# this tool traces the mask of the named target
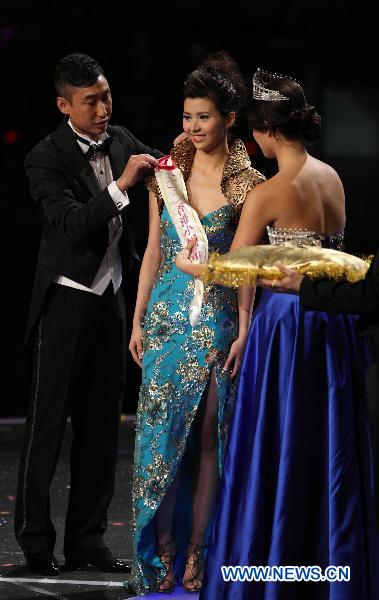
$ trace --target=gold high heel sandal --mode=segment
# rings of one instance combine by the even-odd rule
[[[202,585],[204,566],[204,550],[207,545],[198,545],[188,541],[188,545],[193,547],[193,552],[186,555],[186,562],[185,566],[191,574],[189,578],[183,581],[183,587],[186,592],[191,593],[200,592]]]
[[[178,549],[173,539],[172,539],[164,544],[162,544],[157,547],[157,554],[165,568],[166,568],[167,572],[163,580],[159,583],[156,591],[159,593],[164,593],[171,594],[174,590],[176,581],[175,580],[174,570],[173,570],[176,559],[178,555]],[[173,546],[175,548],[174,552],[170,554],[170,546]]]

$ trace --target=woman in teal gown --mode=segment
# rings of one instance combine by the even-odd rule
[[[155,178],[148,185],[150,192],[150,215],[149,238],[141,269],[130,347],[134,360],[142,366],[142,380],[137,416],[133,486],[133,520],[134,566],[128,585],[135,593],[146,593],[151,590],[170,592],[184,574],[183,585],[190,592],[201,588],[203,556],[222,464],[223,449],[228,427],[234,392],[232,380],[238,369],[247,333],[250,306],[249,293],[238,297],[235,291],[212,285],[206,287],[198,324],[192,327],[189,320],[189,308],[194,292],[194,278],[176,269],[175,258],[181,248],[180,239],[163,200]],[[209,251],[228,252],[238,223],[239,214],[247,192],[264,178],[252,168],[243,143],[238,139],[231,143],[228,139],[228,131],[241,107],[243,84],[233,61],[224,53],[210,58],[190,75],[185,82],[183,127],[189,137],[175,146],[171,153],[185,180],[190,204],[197,212],[208,239]],[[233,373],[224,370],[225,362],[233,365]]]

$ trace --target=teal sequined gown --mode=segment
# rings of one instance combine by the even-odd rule
[[[216,378],[218,399],[219,467],[221,471],[223,451],[233,401],[234,387],[222,369],[232,343],[238,335],[237,310],[237,295],[235,290],[213,285],[206,287],[199,321],[195,327],[190,326],[188,309],[194,292],[194,278],[176,269],[175,260],[182,245],[165,206],[161,215],[161,264],[145,314],[143,330],[143,346],[142,377],[136,427],[135,458],[133,478],[133,524],[134,564],[131,579],[125,584],[137,594],[156,589],[165,574],[165,569],[157,555],[154,515],[180,468],[180,482],[174,515],[173,536],[181,550],[176,563],[178,580],[183,575],[185,550],[191,531],[191,466],[193,462],[193,440],[191,426],[213,370]],[[232,147],[224,171],[224,194],[229,203],[203,217],[201,221],[208,238],[209,251],[228,252],[237,226],[240,206],[248,190],[263,179],[252,167],[243,145],[238,139]],[[174,149],[173,156],[187,179],[194,152],[192,144],[186,141]]]

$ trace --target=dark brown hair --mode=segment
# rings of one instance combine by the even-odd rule
[[[209,98],[213,100],[218,111],[224,116],[232,112],[240,114],[245,104],[246,98],[246,88],[238,67],[233,58],[223,51],[221,51],[210,55],[193,71],[189,74],[183,85],[183,94],[184,98]]]
[[[290,139],[298,139],[306,143],[310,143],[315,141],[320,137],[321,123],[321,117],[313,106],[309,105],[306,100],[302,86],[295,81],[289,78],[274,77],[270,83],[269,88],[272,90],[277,90],[288,100],[273,101],[259,100],[253,99],[248,103],[247,114],[248,123],[250,128],[264,131],[270,128],[274,133],[277,132]]]

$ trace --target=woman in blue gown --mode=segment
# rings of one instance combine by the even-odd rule
[[[379,598],[379,575],[378,532],[373,509],[371,460],[365,392],[366,349],[362,340],[354,335],[354,317],[303,310],[296,296],[264,289],[254,312],[241,369],[235,408],[226,452],[218,504],[208,549],[201,600],[358,600],[373,600]],[[272,244],[341,246],[344,223],[344,192],[338,174],[330,167],[306,153],[305,144],[318,138],[320,119],[314,108],[307,104],[301,86],[291,79],[258,71],[253,78],[253,99],[249,109],[254,138],[267,158],[277,158],[279,170],[275,176],[248,194],[232,248],[260,243],[267,227]],[[221,566],[314,566],[322,571],[329,565],[350,567],[350,581],[224,581]]]
[[[172,592],[175,582],[182,582],[188,591],[198,591],[201,585],[203,553],[214,505],[233,396],[229,375],[223,368],[228,355],[234,366],[233,376],[239,367],[248,329],[250,304],[232,290],[213,285],[206,287],[198,323],[192,327],[189,318],[189,309],[194,292],[194,279],[175,268],[175,258],[181,247],[179,237],[155,178],[150,183],[150,209],[149,238],[141,269],[130,347],[134,359],[142,368],[142,381],[138,406],[133,481],[133,520],[134,562],[132,575],[127,585],[136,593],[153,591]],[[234,64],[227,55],[222,54],[211,58],[188,76],[184,86],[183,129],[190,136],[173,148],[171,157],[183,174],[191,207],[195,209],[208,239],[209,251],[228,252],[236,229],[240,211],[247,192],[265,178],[253,169],[243,143],[239,140],[228,141],[228,132],[240,108],[243,95],[243,83]]]

